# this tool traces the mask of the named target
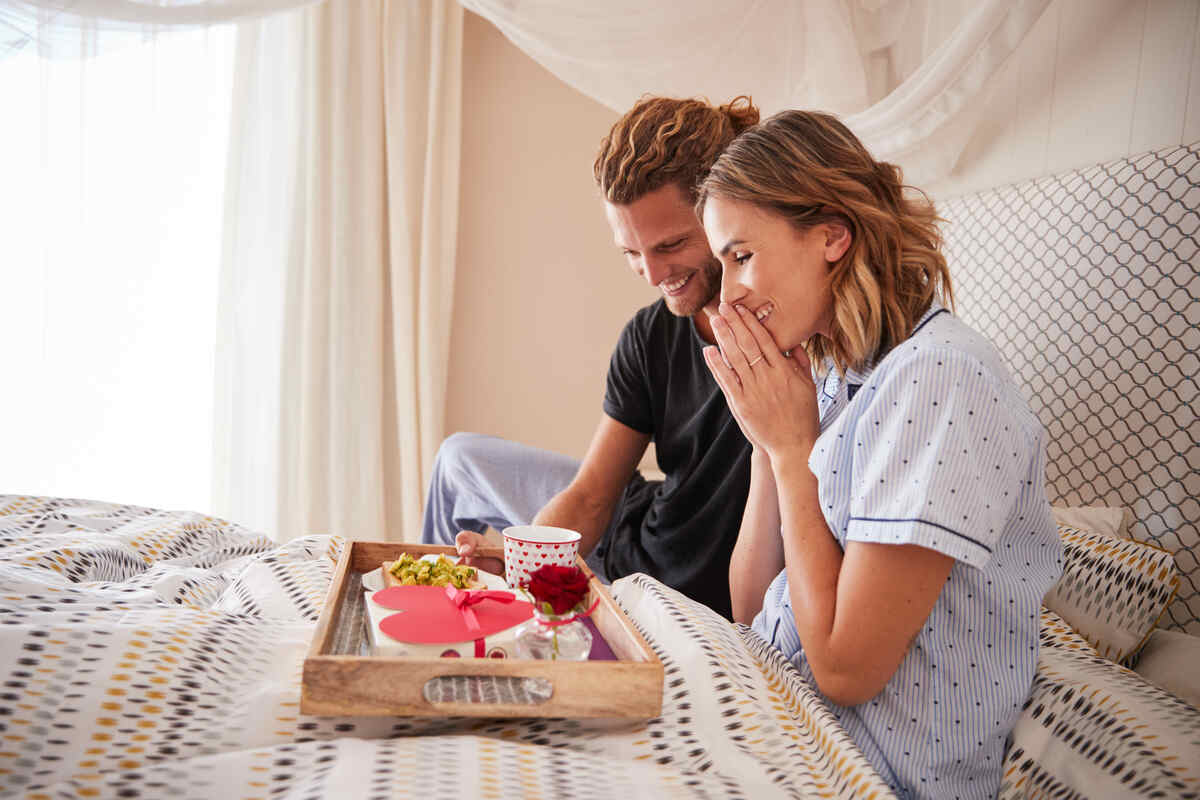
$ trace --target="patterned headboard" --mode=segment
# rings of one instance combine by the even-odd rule
[[[1054,504],[1128,506],[1134,513],[1129,535],[1171,551],[1182,576],[1180,592],[1159,625],[1200,634],[1200,393],[1200,143],[1196,143],[954,199],[939,205],[959,314],[998,346],[1048,432],[1047,493]]]

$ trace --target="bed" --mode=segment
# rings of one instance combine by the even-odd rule
[[[0,495],[0,794],[23,797],[614,797],[893,797],[797,671],[747,627],[732,625],[645,575],[616,581],[611,593],[664,662],[663,715],[647,721],[303,716],[298,709],[301,667],[344,541],[316,534],[279,545],[260,533],[203,514],[59,498]],[[1176,149],[964,198],[946,204],[947,249],[958,279],[960,314],[999,344],[1051,433],[1049,491],[1059,510],[1068,568],[1043,608],[1038,676],[1008,746],[1000,797],[1200,797],[1200,698],[1191,695],[1197,669],[1200,492],[1195,420],[1200,285],[1191,264],[1197,248],[1197,147]]]

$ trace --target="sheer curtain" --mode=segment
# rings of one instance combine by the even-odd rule
[[[418,531],[422,489],[441,434],[457,218],[462,9],[450,0],[335,0],[319,5],[293,0],[7,0],[0,8],[0,89],[17,124],[0,127],[6,292],[0,294],[3,360],[29,390],[0,393],[0,415],[12,424],[0,480],[6,489],[215,510],[284,539],[319,529],[368,538],[403,538]],[[208,68],[186,59],[188,36],[220,45]],[[229,32],[161,33],[249,17],[236,32],[236,64]],[[78,86],[60,107],[48,105],[60,69],[75,76]],[[101,64],[130,61],[113,94],[100,91]],[[173,80],[144,60],[187,63],[191,83]],[[144,111],[156,104],[171,106],[171,127]],[[77,133],[60,141],[50,131]]]
[[[147,41],[159,34],[246,20],[271,14],[321,0],[1,0],[0,5],[0,59],[19,53],[35,53],[44,58],[73,58],[86,57]]]
[[[648,4],[640,0],[520,0],[461,0],[464,6],[490,20],[515,44],[565,82],[617,111],[624,111],[645,93],[679,96],[703,95],[721,103],[739,94],[751,94],[765,115],[787,108],[814,108],[838,113],[878,157],[901,163],[909,181],[919,185],[941,178],[951,170],[994,86],[992,79],[1049,4],[1049,0],[673,0]]]
[[[423,486],[442,431],[457,222],[462,9],[447,0],[332,2],[241,26],[238,39],[233,131],[227,181],[216,395],[214,479],[216,511],[285,539],[315,531],[335,532],[352,538],[401,539],[418,536]]]
[[[0,424],[4,431],[0,469],[0,491],[93,498],[155,506],[206,509],[210,506],[213,364],[222,195],[232,76],[233,28],[227,27],[164,35],[89,59],[46,61],[32,47],[0,61],[0,91],[5,115],[0,130],[0,239]]]

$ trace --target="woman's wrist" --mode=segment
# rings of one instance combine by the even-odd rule
[[[801,442],[774,448],[766,453],[773,471],[777,474],[791,470],[799,466],[808,471],[808,462],[814,444]]]

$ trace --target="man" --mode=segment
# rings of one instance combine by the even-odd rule
[[[643,571],[730,618],[728,568],[747,494],[751,450],[705,364],[701,349],[715,342],[707,314],[716,312],[721,273],[694,210],[696,182],[734,136],[758,120],[758,112],[745,97],[717,109],[702,101],[649,98],[641,101],[617,122],[603,142],[593,169],[615,241],[633,271],[662,292],[662,299],[638,311],[623,330],[610,363],[601,421],[582,462],[500,439],[472,434],[454,434],[440,447],[428,496],[422,542],[459,544],[459,553],[470,556],[486,529],[533,523],[567,528],[581,533],[580,551],[594,571],[605,581]],[[646,481],[635,469],[652,439],[665,481]]]

